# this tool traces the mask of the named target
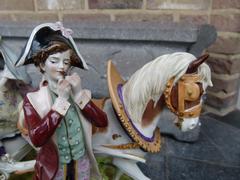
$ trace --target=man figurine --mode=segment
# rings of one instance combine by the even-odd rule
[[[108,123],[106,114],[97,107],[91,100],[91,95],[90,90],[82,89],[81,80],[77,73],[71,74],[69,71],[72,66],[84,69],[87,69],[87,65],[80,54],[71,36],[71,30],[64,28],[60,22],[55,23],[47,23],[37,26],[32,32],[22,55],[16,64],[18,66],[34,63],[40,70],[43,75],[43,78],[37,91],[27,94],[23,102],[22,108],[24,113],[20,120],[27,129],[32,144],[36,147],[40,147],[36,160],[35,171],[35,179],[39,180],[62,179],[74,180],[77,179],[85,180],[90,179],[101,179],[95,158],[93,154],[91,141],[92,125],[99,127],[106,127]]]

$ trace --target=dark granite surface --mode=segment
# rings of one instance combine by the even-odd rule
[[[216,115],[212,114],[208,114],[208,116],[209,116],[216,119],[220,121],[228,124],[240,129],[240,110],[238,109],[237,109],[233,111],[224,116],[220,117]]]
[[[175,140],[171,137],[163,136],[163,142],[161,152],[157,154],[147,154],[147,164],[139,164],[140,167],[147,176],[154,180],[240,180],[240,128],[235,127],[235,123],[226,123],[222,120],[217,120],[212,117],[206,115],[201,117],[202,123],[198,141],[192,143],[180,142]],[[240,116],[235,113],[235,118],[240,117]],[[233,117],[229,115],[228,118],[233,119]]]
[[[101,22],[97,23],[85,22],[65,22],[64,26],[73,30],[74,32],[73,36],[78,48],[89,67],[89,71],[85,71],[77,69],[73,70],[80,74],[83,87],[91,90],[94,98],[109,97],[106,76],[106,68],[108,60],[112,60],[119,71],[122,77],[126,80],[137,70],[145,64],[159,56],[165,54],[177,52],[187,52],[191,53],[197,57],[201,55],[204,50],[216,40],[216,31],[214,27],[210,25],[203,25],[199,26],[195,25],[171,24],[163,24],[156,22]],[[22,23],[17,22],[9,24],[5,23],[0,25],[0,35],[5,43],[19,56],[32,30],[37,24],[28,22]],[[170,134],[179,140],[191,142],[198,139],[200,128],[196,128],[196,129],[187,133],[182,133],[172,126],[172,122],[168,125],[169,121],[161,123],[162,131],[163,133]],[[33,87],[38,87],[41,77],[40,73],[32,64],[26,67],[27,71],[31,78]]]
[[[138,69],[148,62],[163,54],[178,52],[189,52],[196,56],[200,56],[207,47],[215,41],[216,37],[216,31],[214,27],[210,25],[203,25],[199,26],[193,25],[171,24],[167,24],[144,22],[134,22],[129,23],[125,22],[101,22],[97,23],[85,22],[80,23],[64,23],[64,27],[71,28],[74,32],[73,37],[83,57],[89,66],[89,72],[77,70],[81,75],[84,88],[85,87],[92,90],[93,95],[96,97],[108,96],[108,92],[106,84],[106,69],[107,61],[111,59],[117,67],[124,78],[127,79]],[[0,35],[5,43],[13,49],[18,56],[19,56],[32,30],[38,23],[19,23],[6,24],[0,24]],[[40,79],[36,74],[38,70],[28,65],[27,70],[33,81],[33,86],[37,86]]]

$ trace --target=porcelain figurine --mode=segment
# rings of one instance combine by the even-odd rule
[[[204,62],[208,56],[204,55],[198,58],[186,52],[178,52],[176,53],[163,55],[151,61],[135,72],[127,81],[123,80],[121,76],[112,62],[108,61],[107,78],[110,98],[105,98],[101,100],[94,100],[95,104],[106,113],[109,121],[100,121],[103,127],[98,127],[92,126],[93,130],[87,129],[94,135],[85,135],[86,138],[92,139],[92,147],[95,155],[113,156],[113,164],[119,168],[118,172],[115,179],[119,179],[124,172],[135,180],[147,180],[151,179],[144,175],[137,165],[137,162],[146,162],[145,157],[146,153],[156,153],[160,151],[161,145],[161,140],[160,131],[157,126],[158,122],[162,117],[165,111],[171,112],[175,120],[175,124],[183,131],[188,131],[193,129],[199,125],[199,120],[202,104],[202,98],[207,87],[212,85],[210,68]],[[55,144],[45,131],[51,131],[51,135],[56,137],[61,129],[66,127],[69,121],[62,125],[58,120],[53,122],[49,119],[45,119],[46,114],[56,112],[52,116],[56,118],[66,116],[66,111],[69,105],[65,104],[64,98],[69,97],[69,89],[72,89],[70,97],[80,97],[85,94],[81,104],[85,105],[85,98],[88,102],[90,98],[83,89],[79,95],[76,96],[77,89],[81,89],[79,85],[79,78],[75,75],[68,75],[65,70],[55,74],[50,62],[46,61],[44,65],[37,61],[37,65],[43,73],[44,78],[41,84],[40,90],[35,93],[28,94],[23,107],[25,114],[25,126],[33,144],[36,146],[42,146],[38,154],[43,154],[46,156],[38,156],[37,162],[45,160],[42,167],[42,171],[47,172],[50,168],[55,170],[44,176],[59,177],[64,175],[62,171],[70,173],[64,168],[54,169],[52,165],[52,160],[57,160],[55,150],[63,154],[63,146],[59,142],[64,143],[67,138],[63,135],[61,140],[55,139]],[[37,35],[44,26],[46,38],[49,31],[60,33],[64,37],[72,37],[68,35],[70,31],[60,27],[56,27],[51,24],[46,27],[46,25],[39,26],[30,37],[30,41],[26,47],[26,51],[18,63],[19,65],[31,63],[35,57],[37,59],[45,56],[50,58],[52,54],[46,56],[45,50],[40,54],[32,55],[29,50],[32,45],[36,44],[37,50],[49,47],[43,45],[39,48],[38,47],[43,42],[31,43],[37,37],[44,37]],[[53,63],[60,57],[68,57],[68,51],[64,51],[60,53],[53,53]],[[74,63],[75,66],[86,68],[86,64],[75,48],[73,48],[75,52],[80,58],[80,64]],[[32,119],[44,119],[42,124]],[[35,134],[42,134],[37,138],[35,140]],[[39,168],[38,163],[36,166],[36,172],[38,172]],[[48,148],[56,144],[57,148]],[[59,94],[59,105],[56,97]],[[81,110],[79,115],[84,112],[80,105]],[[56,176],[52,173],[57,171]],[[68,63],[61,67],[66,67]],[[51,82],[55,80],[56,84]],[[51,159],[48,154],[52,155]],[[71,46],[75,47],[75,43]],[[67,86],[70,82],[71,86]],[[46,139],[51,140],[46,142]]]
[[[15,160],[7,150],[14,138],[16,138],[20,134],[17,127],[18,115],[19,117],[18,110],[18,104],[21,102],[27,91],[31,91],[33,89],[30,85],[30,79],[24,67],[19,68],[15,68],[14,64],[17,59],[16,55],[2,40],[0,43],[0,59],[1,63],[0,82],[0,171],[3,179],[8,177],[10,173],[17,171],[25,171],[31,169],[34,161],[24,162],[16,162]],[[17,146],[16,146],[13,154],[21,153]]]
[[[55,23],[47,23],[37,26],[32,32],[23,52],[15,66],[25,65],[33,63],[39,68],[43,76],[42,80],[37,91],[27,94],[23,101],[21,117],[19,123],[28,130],[24,134],[29,137],[32,144],[39,149],[36,161],[34,178],[39,180],[62,179],[79,179],[83,180],[92,178],[101,179],[96,161],[92,148],[92,124],[97,127],[106,127],[108,123],[106,114],[95,105],[91,99],[91,93],[88,89],[83,89],[81,85],[81,79],[77,73],[71,74],[71,68],[75,67],[83,69],[88,69],[87,65],[83,58],[79,52],[75,43],[71,35],[72,31],[66,28],[59,22]]]
[[[202,105],[202,97],[208,85],[212,86],[210,68],[203,62],[207,59],[208,55],[204,55],[198,58],[195,57],[191,54],[183,52],[163,55],[148,63],[138,70],[130,77],[128,81],[123,80],[112,62],[109,61],[108,66],[107,77],[109,93],[111,98],[106,100],[106,99],[97,102],[107,114],[109,121],[108,127],[95,129],[93,137],[93,148],[95,154],[113,156],[113,164],[120,168],[115,179],[120,179],[122,173],[126,173],[135,180],[150,180],[142,172],[136,164],[138,162],[146,162],[145,156],[146,152],[151,153],[156,153],[160,151],[161,145],[160,131],[157,126],[158,122],[162,117],[165,111],[170,111],[174,117],[176,126],[183,131],[188,131],[193,129],[199,125],[199,117]]]

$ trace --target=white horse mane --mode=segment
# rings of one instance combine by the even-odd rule
[[[193,55],[185,52],[178,52],[176,53],[163,55],[158,57],[152,61],[146,64],[140,69],[134,73],[123,87],[123,96],[124,104],[132,120],[136,122],[141,122],[143,114],[148,102],[152,99],[156,105],[158,101],[165,89],[167,81],[171,78],[175,76],[174,84],[178,81],[180,77],[184,75],[190,63],[196,59]],[[198,69],[198,73],[201,77],[203,85],[204,91],[208,85],[212,86],[210,68],[204,62]]]

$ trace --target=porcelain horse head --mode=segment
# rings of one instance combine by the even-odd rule
[[[198,73],[198,69],[201,64],[208,58],[208,55],[204,55],[191,62],[186,72],[178,81],[174,86],[174,77],[169,80],[166,86],[164,93],[165,101],[167,106],[178,118],[175,123],[183,131],[191,130],[196,127],[199,123],[199,117],[201,112],[202,106],[203,96],[205,92],[206,88],[206,82],[204,82],[203,77],[206,73]],[[209,85],[211,85],[210,79],[208,79]]]
[[[146,122],[143,124],[151,124],[154,118],[147,118],[153,115],[157,115],[163,108],[165,105],[177,116],[175,123],[182,131],[187,131],[195,128],[199,123],[199,118],[202,107],[203,97],[207,86],[212,86],[210,69],[204,62],[208,57],[208,55],[204,55],[198,58],[188,53],[180,52],[179,53],[167,54],[159,57],[145,65],[134,74],[131,77],[124,86],[123,91],[124,103],[132,120],[136,122]],[[153,108],[149,108],[150,105]],[[156,113],[152,112],[156,111]]]

